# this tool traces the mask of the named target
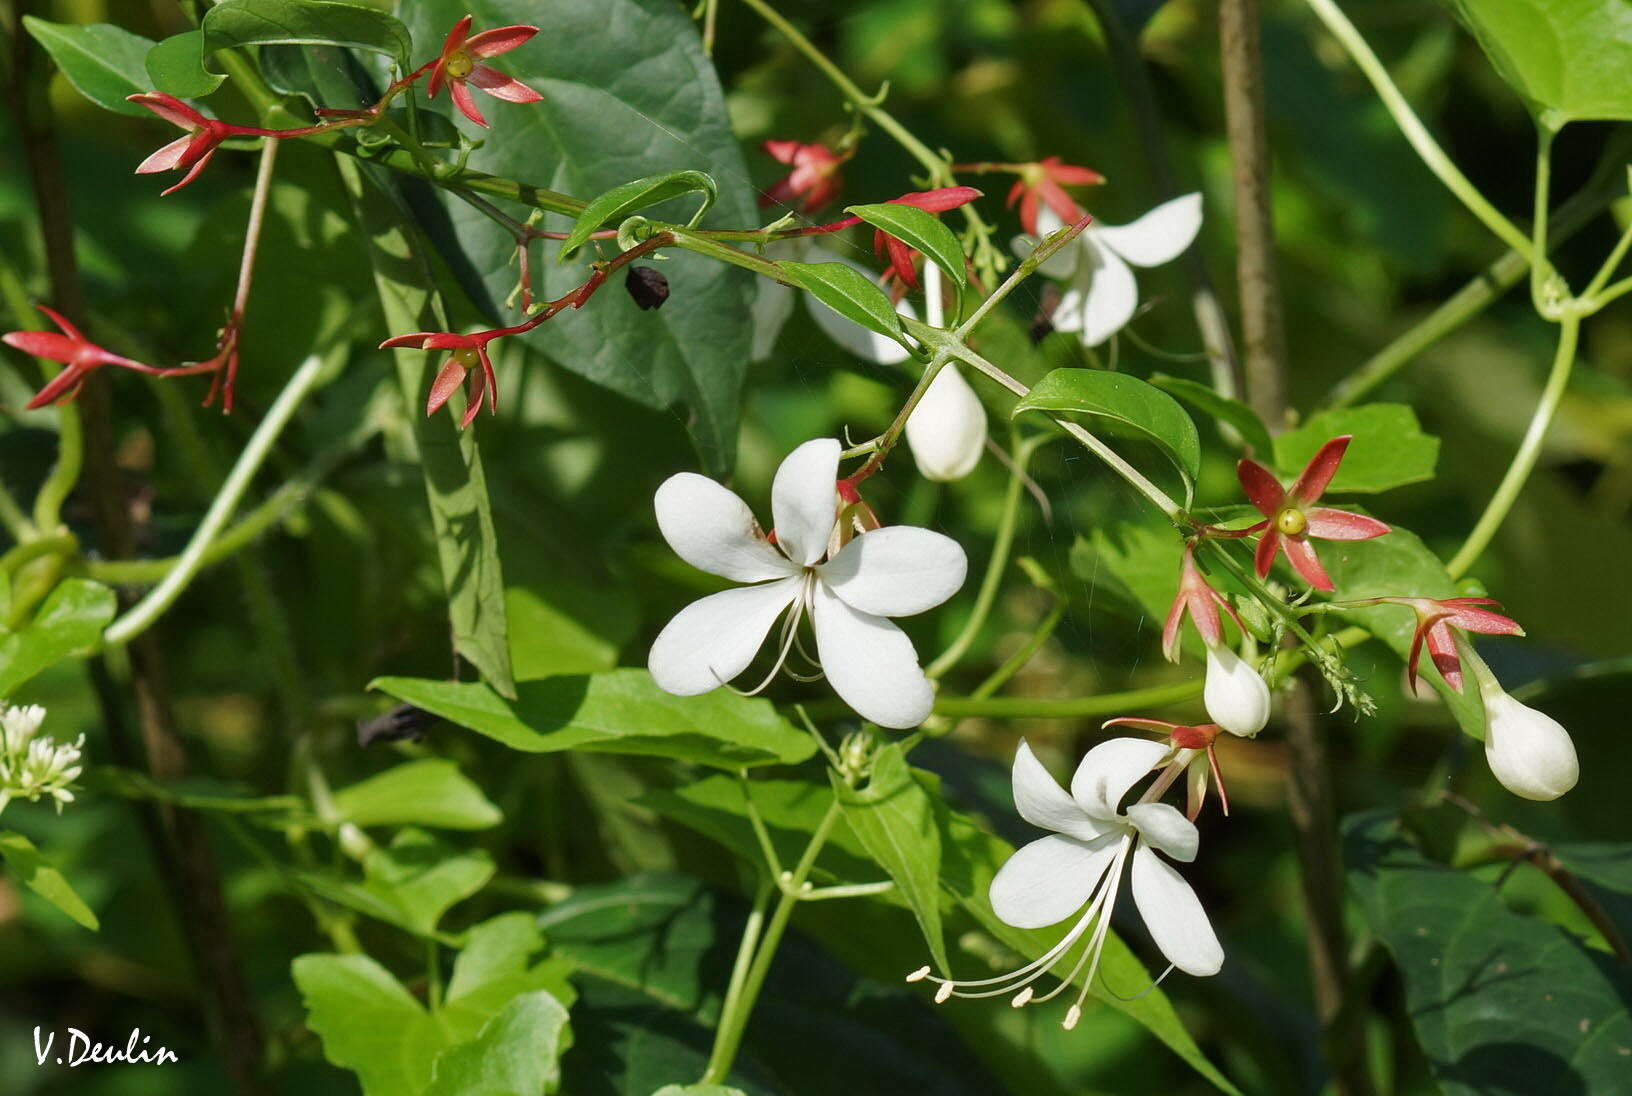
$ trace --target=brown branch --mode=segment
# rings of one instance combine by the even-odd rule
[[[250,1096],[265,1091],[260,1081],[262,1046],[259,1025],[236,955],[216,864],[200,815],[160,805],[159,824],[147,826],[153,853],[169,885],[182,937],[190,949],[206,998],[204,1007],[235,1091]],[[13,28],[8,94],[35,195],[53,302],[75,324],[86,325],[85,299],[75,255],[71,209],[47,91],[50,71],[19,24]],[[84,427],[87,484],[101,548],[111,559],[134,556],[134,538],[117,467],[106,378],[94,373],[86,382],[77,405]],[[187,772],[186,754],[177,731],[161,643],[151,630],[130,645],[131,679],[148,772],[161,781],[177,780]],[[115,753],[132,754],[117,692],[104,677],[97,690]],[[19,4],[14,11],[19,18],[28,5]]]
[[[1343,912],[1344,875],[1336,824],[1330,769],[1314,701],[1320,678],[1307,672],[1294,683],[1283,712],[1289,753],[1289,810],[1300,867],[1301,890],[1308,926],[1308,959],[1325,1055],[1339,1096],[1369,1096],[1373,1091],[1366,1051],[1365,1010],[1354,1000]],[[1237,244],[1237,267],[1247,399],[1273,432],[1285,428],[1287,415],[1285,349],[1271,207],[1272,167],[1267,135],[1258,0],[1221,0],[1219,21],[1226,124],[1233,164]]]

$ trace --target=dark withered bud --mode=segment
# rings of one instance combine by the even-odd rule
[[[358,745],[366,748],[378,742],[392,742],[407,739],[416,742],[423,739],[429,728],[439,717],[409,704],[401,704],[374,718],[358,721],[356,728]]]
[[[654,310],[662,306],[669,297],[669,287],[666,277],[655,268],[643,266],[634,266],[629,269],[625,282],[627,291],[636,304],[643,310]]]

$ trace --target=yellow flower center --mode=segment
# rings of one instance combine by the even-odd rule
[[[1307,518],[1302,511],[1296,508],[1289,507],[1280,511],[1275,520],[1275,525],[1279,532],[1288,536],[1296,536],[1305,532],[1308,526]]]
[[[444,68],[448,76],[454,79],[463,79],[467,77],[474,67],[475,61],[467,52],[460,50],[454,53],[445,61]]]

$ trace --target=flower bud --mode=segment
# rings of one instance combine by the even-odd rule
[[[935,377],[907,421],[905,431],[908,444],[920,472],[927,479],[948,483],[963,478],[974,468],[983,452],[987,431],[986,411],[974,391],[955,366],[946,364]]]
[[[654,310],[661,307],[669,297],[670,289],[667,279],[660,271],[648,266],[630,266],[625,283],[627,291],[638,307],[644,310]]]
[[[1270,694],[1266,684],[1255,668],[1226,646],[1209,646],[1203,700],[1211,720],[1237,736],[1253,737],[1267,724],[1270,708]]]
[[[1480,684],[1487,718],[1486,755],[1490,770],[1507,790],[1526,799],[1548,801],[1560,797],[1577,783],[1579,772],[1578,758],[1571,737],[1562,725],[1547,715],[1521,703],[1506,693],[1491,679]]]

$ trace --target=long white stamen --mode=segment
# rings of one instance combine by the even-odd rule
[[[806,610],[809,586],[814,579],[814,574],[807,572],[800,590],[791,604],[791,611],[784,617],[778,642],[779,649],[776,661],[764,679],[752,689],[742,690],[721,682],[739,695],[747,697],[753,696],[767,688],[783,668],[796,639],[798,626]]]
[[[1092,982],[1114,910],[1126,859],[1135,838],[1130,834],[1124,838],[1096,900],[1096,905],[1102,905],[1100,917],[1089,943],[1068,975],[1051,991],[1036,1000],[1043,1003],[1056,997],[1074,982],[1086,965],[1088,973],[1083,985],[1083,996]],[[1083,1000],[1079,995],[1078,1004]]]

